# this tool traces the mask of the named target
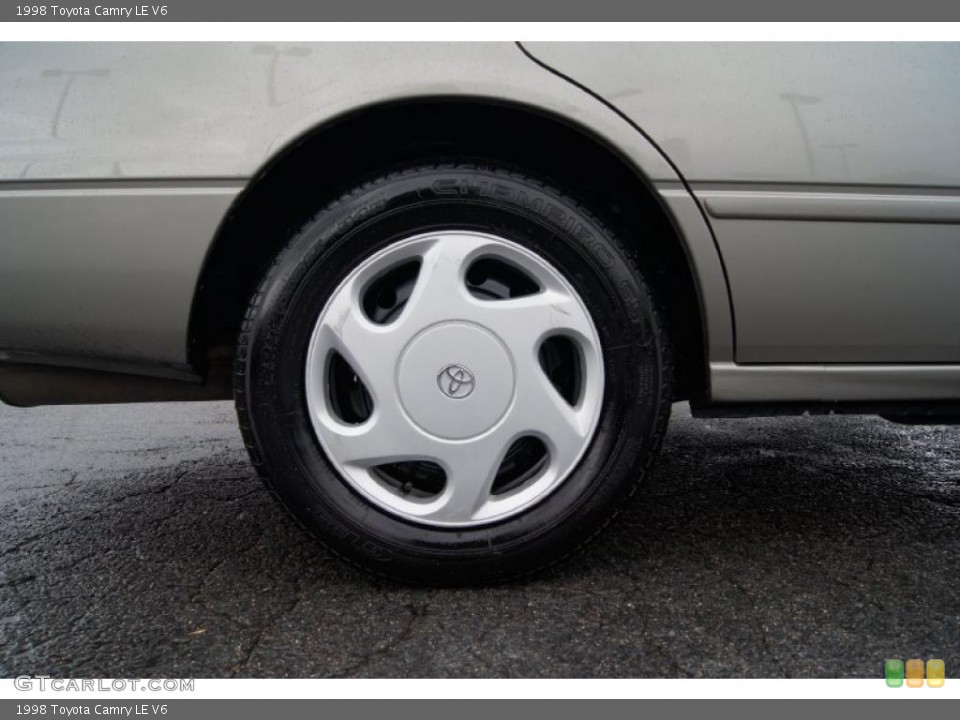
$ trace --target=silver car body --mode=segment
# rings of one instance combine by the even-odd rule
[[[694,276],[703,323],[707,403],[957,400],[960,392],[960,44],[574,43],[404,43],[276,45],[231,43],[7,43],[0,53],[0,365],[84,368],[204,384],[189,353],[191,312],[211,246],[232,203],[270,160],[317,127],[385,102],[460,96],[531,107],[584,129],[636,169],[670,212]],[[14,374],[0,375],[0,396],[30,404]]]

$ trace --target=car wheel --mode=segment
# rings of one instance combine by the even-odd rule
[[[379,574],[420,584],[494,583],[540,570],[573,553],[606,525],[643,478],[665,431],[670,406],[671,366],[668,340],[638,259],[598,218],[565,193],[526,174],[495,167],[432,164],[389,174],[362,185],[322,210],[288,241],[249,304],[236,352],[235,395],[240,422],[253,462],[269,486],[298,520],[333,551]]]

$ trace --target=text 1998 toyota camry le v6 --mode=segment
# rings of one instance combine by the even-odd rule
[[[664,435],[672,401],[688,400],[698,416],[862,411],[906,422],[948,422],[960,411],[960,46],[949,44],[149,44],[4,44],[0,49],[0,397],[12,405],[234,398],[253,464],[294,517],[334,551],[383,575],[423,582],[487,582],[518,576],[558,562],[597,533],[641,482]]]

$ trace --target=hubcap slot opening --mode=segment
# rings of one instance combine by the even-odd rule
[[[467,288],[471,295],[482,300],[497,300],[518,298],[536,294],[542,290],[538,282],[523,270],[500,258],[489,256],[481,256],[473,261],[468,268],[465,276]]]
[[[416,258],[401,262],[380,275],[370,282],[361,294],[361,302],[364,314],[371,322],[381,325],[389,324],[399,316],[410,297],[418,279],[422,260]]]
[[[349,425],[358,425],[367,421],[373,413],[373,401],[371,395],[355,371],[340,353],[333,351],[328,357],[326,374],[329,405],[333,415],[342,422]]]

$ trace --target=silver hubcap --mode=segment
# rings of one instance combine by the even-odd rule
[[[307,407],[320,444],[342,476],[362,496],[392,514],[418,523],[448,527],[467,527],[509,517],[539,502],[562,483],[586,451],[599,419],[604,382],[599,339],[590,316],[572,286],[543,259],[511,241],[477,232],[442,232],[414,237],[390,246],[358,266],[331,295],[314,328],[306,363]],[[372,287],[398,269],[418,265],[414,277],[407,282],[407,296],[390,319],[374,321],[365,302]],[[531,289],[521,294],[504,291],[497,297],[473,292],[467,275],[481,262],[524,278]],[[364,391],[366,412],[345,413],[337,402],[337,376],[330,370],[335,359],[350,368],[349,378]],[[568,360],[565,377],[576,374],[564,393],[544,360],[545,345],[561,340]],[[509,482],[501,482],[519,447],[541,447],[539,459]],[[386,470],[413,466],[410,477],[432,476],[435,481],[425,492],[413,481],[398,480]]]

